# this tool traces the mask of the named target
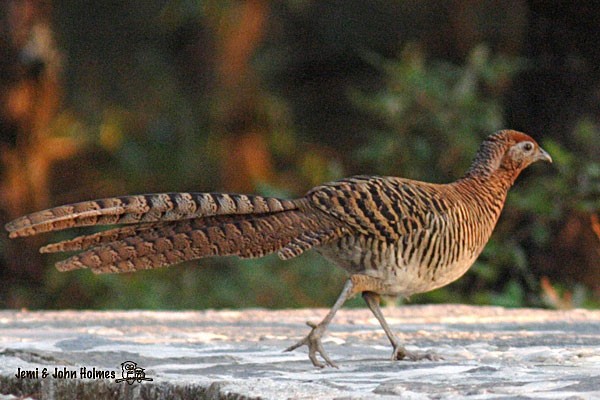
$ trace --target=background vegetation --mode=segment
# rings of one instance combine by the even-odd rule
[[[66,0],[6,0],[0,6],[0,219],[3,223],[22,214],[59,204],[115,195],[168,191],[208,191],[249,192],[281,196],[299,196],[316,184],[358,173],[393,175],[438,182],[452,181],[464,172],[484,136],[506,126],[530,133],[552,154],[555,164],[532,167],[522,175],[512,192],[492,240],[468,275],[448,287],[410,299],[414,302],[462,302],[511,306],[597,307],[600,300],[600,34],[600,8],[594,2],[488,1],[456,1],[164,0],[105,2]],[[61,275],[51,266],[57,258],[38,255],[39,244],[73,236],[72,231],[10,242],[4,233],[0,238],[0,308],[122,308],[289,307],[330,305],[343,284],[343,274],[312,252],[285,264],[273,256],[242,262],[234,258],[203,260],[169,268],[116,276],[96,276],[85,270]]]

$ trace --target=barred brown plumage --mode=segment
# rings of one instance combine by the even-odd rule
[[[209,256],[235,255],[241,258],[260,257],[277,251],[282,260],[295,257],[312,248],[351,274],[340,296],[326,317],[318,324],[309,324],[313,329],[305,338],[286,350],[291,351],[303,345],[309,346],[309,357],[315,366],[325,366],[317,358],[318,353],[328,365],[335,366],[322,347],[321,338],[334,315],[349,297],[360,293],[383,328],[394,349],[392,359],[436,359],[435,355],[410,352],[402,347],[399,340],[389,327],[379,307],[379,295],[406,296],[439,288],[461,277],[473,263],[489,239],[503,206],[508,191],[523,168],[538,160],[552,161],[550,156],[530,137],[519,132],[504,129],[488,137],[481,146],[470,168],[462,178],[450,184],[437,184],[392,177],[357,176],[318,186],[299,199],[287,200],[251,195],[208,193],[168,193],[131,196],[90,201],[57,207],[21,217],[5,225],[11,238],[27,236],[75,227],[97,225],[124,225],[109,230],[43,246],[41,252],[84,251],[56,264],[59,271],[88,268],[97,273],[127,272],[160,267]]]

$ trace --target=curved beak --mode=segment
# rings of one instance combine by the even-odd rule
[[[551,163],[553,162],[552,157],[544,150],[540,147],[539,146],[538,151],[536,158],[536,161],[543,160],[541,161],[545,161]]]

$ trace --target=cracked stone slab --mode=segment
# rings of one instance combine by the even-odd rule
[[[141,399],[282,399],[392,399],[600,399],[600,311],[581,310],[559,311],[454,305],[388,307],[384,311],[389,323],[409,350],[434,351],[444,358],[440,361],[390,361],[391,348],[377,321],[367,309],[343,309],[336,316],[324,341],[325,348],[341,368],[316,369],[308,361],[306,347],[287,353],[281,351],[309,333],[306,320],[318,321],[328,311],[323,309],[284,310],[272,311],[256,309],[240,310],[172,312],[168,311],[41,311],[0,311],[0,400],[21,398],[46,399],[74,398]],[[121,364],[131,360],[144,370],[137,375],[147,380],[116,381],[126,377]],[[18,371],[31,374],[29,378],[17,378]],[[67,375],[51,377],[56,368]],[[90,378],[81,378],[82,372],[92,374]],[[41,377],[45,367],[49,376]]]

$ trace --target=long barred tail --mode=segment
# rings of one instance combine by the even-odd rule
[[[282,200],[260,196],[207,193],[161,193],[120,197],[89,201],[61,206],[27,215],[10,222],[5,226],[11,238],[29,236],[41,233],[76,227],[96,225],[137,224],[149,222],[172,221],[221,215],[256,214],[278,212],[298,208],[293,200]]]
[[[262,214],[241,214],[231,216],[227,215],[214,217],[196,218],[177,221],[163,221],[121,226],[116,228],[103,231],[92,234],[83,235],[71,239],[49,244],[40,248],[40,253],[51,253],[84,250],[102,245],[108,243],[121,240],[131,236],[140,235],[145,233],[150,230],[157,231],[160,229],[162,233],[166,235],[174,229],[183,230],[187,232],[196,229],[212,226],[216,226],[231,222],[241,221],[247,219],[259,218]]]
[[[293,257],[323,241],[313,240],[308,247],[303,235],[306,231],[317,232],[324,231],[322,223],[306,216],[301,210],[291,210],[270,215],[258,216],[254,218],[243,218],[238,221],[209,226],[202,220],[189,220],[170,222],[154,227],[144,227],[133,235],[93,247],[79,254],[57,263],[57,268],[62,271],[84,268],[88,268],[97,273],[115,273],[157,268],[204,257],[233,255],[243,258],[259,257],[278,251],[281,257],[285,259]],[[324,235],[323,239],[330,240],[331,235]],[[343,229],[338,229],[339,235],[343,234]]]
[[[171,193],[165,194],[132,196],[91,201],[58,207],[22,217],[6,225],[12,237],[25,236],[80,226],[118,224],[129,224],[100,232],[48,245],[42,248],[41,252],[84,251],[56,264],[61,271],[88,268],[97,273],[115,273],[157,268],[204,257],[233,255],[243,258],[259,257],[275,252],[283,259],[292,258],[311,248],[336,239],[346,232],[339,222],[320,211],[306,206],[306,200],[282,200],[257,196],[197,193]]]

